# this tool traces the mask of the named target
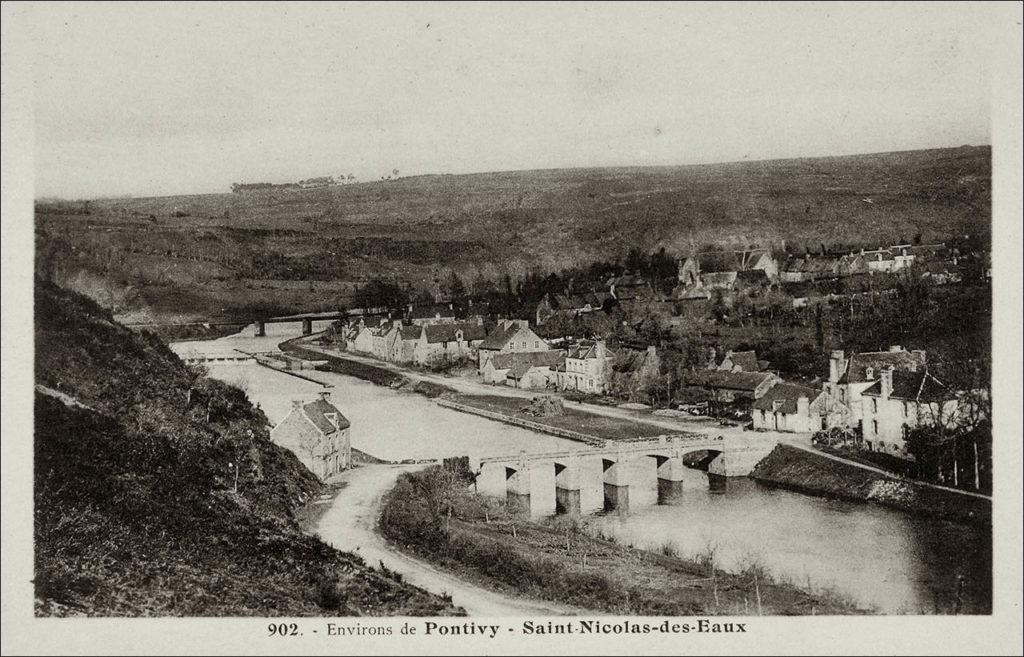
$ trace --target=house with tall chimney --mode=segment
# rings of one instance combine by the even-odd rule
[[[318,399],[310,401],[293,400],[291,411],[270,431],[271,441],[293,452],[302,464],[323,481],[352,466],[350,434],[350,422],[330,400],[330,392],[320,392]]]
[[[895,371],[915,373],[925,370],[927,362],[925,351],[917,350],[909,351],[896,344],[885,351],[856,353],[848,356],[841,350],[831,351],[829,365],[829,379],[824,385],[824,389],[829,398],[829,405],[832,409],[828,422],[829,427],[840,426],[864,430],[864,414],[863,393],[879,381],[882,371],[890,368]]]
[[[961,421],[959,398],[955,391],[943,384],[925,369],[912,371],[898,370],[890,365],[879,372],[878,379],[869,387],[862,392],[864,446],[869,450],[887,453],[902,458],[913,459],[912,455],[908,453],[906,442],[908,431],[920,425],[943,424],[950,427]]]

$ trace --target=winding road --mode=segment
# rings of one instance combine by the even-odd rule
[[[390,570],[401,573],[407,582],[439,595],[451,595],[454,604],[462,607],[472,616],[573,615],[587,612],[546,601],[532,600],[498,593],[465,581],[430,564],[401,552],[389,545],[376,529],[382,497],[394,484],[400,474],[422,466],[366,465],[345,472],[336,480],[346,484],[317,525],[316,532],[322,539],[338,549],[359,554],[371,566],[382,564]]]

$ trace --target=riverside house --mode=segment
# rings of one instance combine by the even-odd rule
[[[800,385],[789,383],[777,383],[752,403],[752,420],[754,428],[788,432],[814,432],[825,428],[825,424],[827,397],[823,391]]]
[[[876,381],[862,392],[863,414],[863,438],[865,447],[869,450],[883,452],[903,458],[913,458],[907,451],[906,439],[908,431],[921,424],[936,424],[949,426],[962,423],[965,409],[961,407],[959,394],[940,382],[925,369],[914,371],[896,370],[892,365],[880,372]]]
[[[548,343],[529,328],[528,321],[519,319],[506,319],[500,321],[496,326],[477,347],[478,355],[478,373],[483,373],[485,367],[490,359],[499,354],[508,353],[526,353],[547,351],[551,348]]]
[[[428,366],[465,360],[472,360],[476,358],[479,347],[484,342],[486,335],[484,327],[476,322],[464,322],[460,323],[441,323],[424,325],[415,343],[413,354],[414,361],[419,365]]]
[[[903,372],[916,372],[925,370],[927,362],[926,352],[918,350],[908,351],[898,345],[890,347],[888,351],[864,352],[850,355],[848,359],[842,350],[832,351],[830,357],[829,378],[824,387],[830,398],[830,406],[836,409],[845,409],[845,411],[830,414],[829,427],[839,426],[860,429],[864,434],[863,392],[874,385],[879,380],[882,371],[888,368]]]
[[[557,385],[559,389],[599,394],[605,393],[608,387],[614,354],[606,348],[604,341],[600,340],[585,340],[574,345],[569,349],[565,359],[564,370],[558,370]]]
[[[271,442],[291,450],[308,469],[322,480],[351,467],[352,463],[350,438],[349,434],[350,422],[329,400],[329,392],[321,392],[319,398],[311,402],[293,401],[293,407],[287,416],[270,431]]]

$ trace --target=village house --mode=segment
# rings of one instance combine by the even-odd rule
[[[823,391],[805,386],[790,383],[780,382],[773,386],[752,404],[752,422],[755,429],[789,432],[814,432],[825,428],[825,420],[827,413],[827,397]]]
[[[494,358],[499,359],[507,358],[511,361],[505,376],[505,384],[509,386],[524,389],[544,389],[556,386],[559,367],[565,364],[565,353],[560,350],[550,350],[552,351],[521,354],[503,354]]]
[[[721,361],[719,362],[712,361],[708,368],[714,370],[732,372],[761,372],[767,369],[769,364],[768,361],[760,360],[757,357],[756,351],[752,350],[746,351],[737,351],[727,350]]]
[[[779,271],[778,264],[769,251],[761,249],[729,251],[697,253],[686,258],[680,263],[678,270],[678,282],[685,287],[692,287],[699,283],[702,275],[720,273],[735,273],[743,271],[762,271],[768,280],[773,281],[778,278]]]
[[[423,329],[421,325],[406,325],[395,322],[390,330],[386,339],[387,361],[403,364],[414,362],[416,345],[420,340]]]
[[[685,377],[684,390],[689,397],[720,404],[740,406],[745,410],[749,410],[751,403],[760,398],[782,379],[770,372],[740,372],[696,369],[688,372]]]
[[[539,303],[536,312],[536,325],[541,326],[551,317],[557,314],[563,314],[569,317],[575,317],[584,314],[602,310],[606,301],[611,297],[610,293],[602,292],[586,292],[577,294],[545,294]]]
[[[410,304],[407,309],[406,316],[406,320],[412,324],[424,326],[434,324],[455,323],[457,320],[457,314],[452,303],[434,303],[436,304],[418,305]]]
[[[606,392],[612,363],[614,359],[614,354],[608,350],[603,340],[586,340],[573,345],[567,352],[564,365],[564,372],[560,367],[557,373],[557,384],[559,389],[585,392],[595,394],[602,394]]]
[[[522,353],[513,352],[497,354],[487,361],[481,373],[484,382],[499,385],[512,384],[508,380],[508,376],[513,367],[519,366],[520,370],[525,365],[550,368],[562,366],[564,362],[565,350],[551,349],[546,351]]]
[[[484,327],[476,322],[429,324],[423,326],[415,343],[413,359],[418,365],[428,366],[456,362],[462,360],[472,360],[476,358],[478,349],[487,337]]]
[[[920,350],[908,351],[896,344],[887,351],[857,353],[847,358],[842,350],[831,351],[829,366],[829,378],[823,388],[836,405],[849,410],[843,417],[830,417],[830,426],[841,426],[863,430],[863,413],[862,394],[879,380],[882,371],[890,367],[900,372],[916,372],[926,369],[926,352]]]
[[[907,451],[906,440],[908,431],[922,424],[945,424],[950,426],[962,421],[958,395],[931,375],[926,368],[914,371],[898,370],[890,365],[878,373],[878,379],[862,392],[864,446],[869,450],[883,452],[906,459],[914,458]]]
[[[292,451],[311,472],[323,480],[351,467],[352,463],[350,436],[349,437],[350,421],[329,401],[329,392],[321,392],[319,398],[311,402],[295,401],[291,410],[270,432],[271,441]]]
[[[806,254],[802,256],[794,256],[788,259],[780,275],[782,283],[797,283],[808,282],[839,277],[844,265],[841,257],[826,254],[818,255]]]
[[[506,353],[525,353],[546,351],[550,349],[550,345],[530,328],[527,320],[513,319],[506,319],[500,321],[477,347],[478,357],[478,373],[482,373],[485,366],[489,360],[497,354]]]

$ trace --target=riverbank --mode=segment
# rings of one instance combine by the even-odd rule
[[[503,503],[468,492],[465,476],[437,467],[403,475],[384,499],[379,528],[386,537],[409,552],[489,588],[620,615],[731,615],[848,614],[869,613],[841,596],[826,592],[812,592],[774,579],[757,563],[748,564],[742,572],[730,573],[716,567],[713,553],[693,559],[680,558],[672,544],[665,544],[661,554],[629,547],[586,534],[580,520],[561,518],[546,524],[510,516]]]
[[[751,477],[759,482],[807,494],[874,503],[906,512],[959,523],[986,526],[991,526],[991,501],[984,497],[963,495],[955,491],[928,486],[922,483],[887,475],[879,471],[848,464],[789,445],[780,444],[754,468]]]

